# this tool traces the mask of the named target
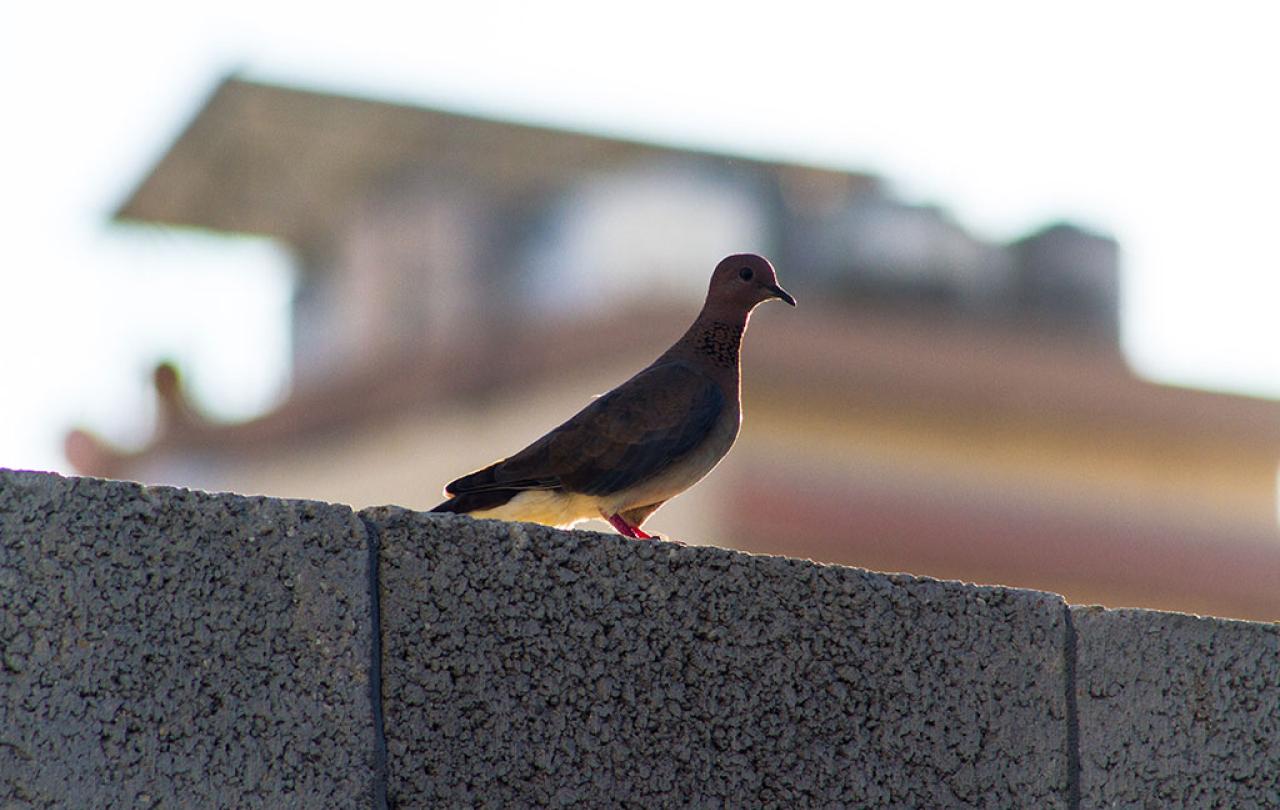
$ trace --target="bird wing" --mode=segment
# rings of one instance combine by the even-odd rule
[[[559,489],[590,495],[604,495],[624,490],[661,472],[676,459],[699,446],[708,437],[725,407],[726,397],[714,381],[683,363],[671,362],[651,366],[589,404],[583,410],[517,454],[448,484],[447,490],[450,495],[501,489]]]

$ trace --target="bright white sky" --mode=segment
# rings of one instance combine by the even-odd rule
[[[150,416],[147,372],[159,357],[176,358],[206,408],[231,419],[265,408],[285,385],[288,258],[267,243],[108,226],[107,215],[165,149],[220,77],[235,69],[257,78],[767,156],[812,161],[882,173],[910,200],[939,203],[980,234],[1005,239],[1052,218],[1068,217],[1116,233],[1124,249],[1124,342],[1134,367],[1157,379],[1280,397],[1280,205],[1279,7],[1269,3],[930,2],[769,4],[770,12],[735,3],[364,3],[328,9],[320,4],[224,0],[211,3],[16,4],[0,32],[0,96],[6,103],[0,138],[0,224],[4,234],[0,288],[0,466],[66,470],[60,442],[70,424],[85,424],[125,443],[145,436]]]

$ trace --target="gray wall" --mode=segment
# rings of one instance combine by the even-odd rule
[[[800,561],[384,508],[357,513],[338,505],[203,493],[0,470],[0,808],[71,806],[412,807],[533,805],[1059,807],[1275,806],[1280,800],[1280,628],[1151,612],[1067,607],[1057,595],[867,572]]]

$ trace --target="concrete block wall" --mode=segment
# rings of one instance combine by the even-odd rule
[[[360,523],[349,509],[325,504],[208,494],[93,480],[0,471],[0,807],[351,807],[370,793],[375,773],[369,673],[373,639],[367,548]]]
[[[938,581],[724,551],[382,508],[357,513],[337,505],[212,494],[0,470],[0,808],[91,806],[167,807],[742,806],[1057,807],[1280,807],[1280,628],[1152,612],[1070,607],[1052,594]]]

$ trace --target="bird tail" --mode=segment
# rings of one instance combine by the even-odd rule
[[[489,490],[487,491],[473,492],[454,495],[429,511],[433,512],[452,513],[464,514],[496,508],[505,504],[518,494],[518,490]]]
[[[505,505],[523,491],[534,489],[559,489],[561,483],[556,479],[523,478],[518,480],[498,480],[498,469],[503,460],[452,481],[445,488],[445,493],[452,497],[430,510],[434,512],[449,512],[463,514],[492,509]]]

